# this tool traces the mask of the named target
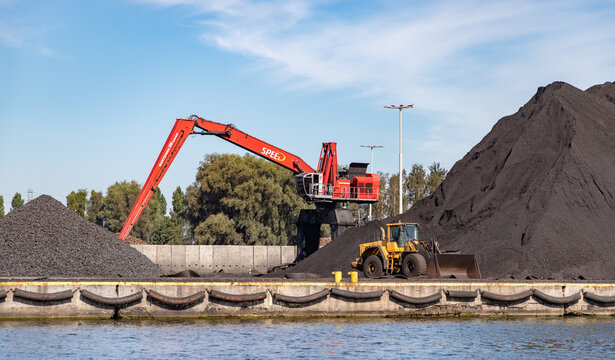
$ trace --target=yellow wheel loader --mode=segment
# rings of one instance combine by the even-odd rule
[[[381,227],[381,239],[373,242],[360,244],[359,249],[360,256],[352,263],[352,267],[362,271],[369,278],[378,277],[388,274],[392,275],[399,274],[408,277],[427,275],[431,278],[481,278],[480,271],[474,255],[464,255],[457,253],[441,253],[438,246],[437,242],[427,242],[419,240],[418,231],[419,225],[415,223],[404,223],[400,222],[396,223],[386,224],[386,231]]]

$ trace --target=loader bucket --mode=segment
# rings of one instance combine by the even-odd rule
[[[481,277],[480,271],[474,255],[452,254],[434,254],[429,262],[427,270],[427,275],[431,278],[452,278],[452,277],[460,279],[480,279]]]

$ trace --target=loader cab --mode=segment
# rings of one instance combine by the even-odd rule
[[[406,242],[410,242],[414,240],[418,241],[418,224],[412,223],[403,223],[399,222],[394,224],[387,224],[389,231],[390,236],[389,241],[397,243],[397,247],[404,247]]]

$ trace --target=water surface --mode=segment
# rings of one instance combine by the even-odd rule
[[[299,359],[332,358],[384,359],[442,357],[491,359],[546,358],[571,359],[597,357],[603,359],[615,358],[615,318],[578,318],[469,319],[377,319],[241,320],[114,321],[30,321],[0,322],[0,359],[140,359],[202,358],[225,359]]]

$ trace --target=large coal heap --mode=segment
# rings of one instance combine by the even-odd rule
[[[0,253],[2,257],[0,264],[0,277],[127,277],[131,278],[158,277],[164,274],[160,268],[143,255],[105,229],[84,219],[50,196],[42,195],[26,204],[22,207],[7,214],[0,222]]]
[[[399,219],[421,223],[422,239],[436,238],[444,249],[458,249],[467,254],[476,254],[484,278],[555,278],[615,279],[615,106],[615,83],[605,83],[583,91],[563,82],[557,82],[541,88],[517,113],[500,119],[486,136],[453,166],[446,179],[433,195],[417,203],[406,213],[389,221]],[[362,228],[352,229],[296,266],[292,271],[306,271],[327,275],[334,270],[350,270],[349,260],[357,256],[359,243],[372,240],[380,224],[376,222]]]

